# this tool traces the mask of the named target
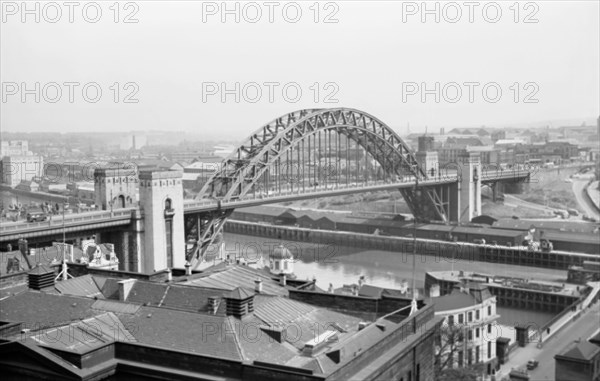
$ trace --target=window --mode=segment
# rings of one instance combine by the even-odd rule
[[[409,371],[408,374],[408,378],[407,376],[408,381],[412,381],[412,371]]]
[[[454,315],[449,315],[448,318],[448,325],[450,326],[454,325]]]
[[[475,363],[479,363],[480,359],[480,346],[476,346],[475,351]]]
[[[491,316],[492,314],[492,306],[490,305],[489,304],[487,308],[488,312],[488,316]]]
[[[468,332],[468,340],[471,341],[472,341],[473,337],[473,331],[469,329]]]
[[[487,326],[487,330],[490,335],[492,332],[492,328],[491,324],[488,324]]]
[[[472,312],[468,312],[468,322],[472,322],[473,320],[473,316]]]
[[[279,270],[279,261],[275,261],[275,270]]]
[[[487,344],[487,356],[489,360],[491,358],[492,350],[491,343],[492,345],[491,341],[488,341]]]
[[[471,365],[472,364],[473,356],[472,357],[473,353],[473,352],[472,348],[468,350],[468,365]]]
[[[459,324],[463,324],[464,322],[464,313],[463,315],[462,313],[458,315],[458,320]]]
[[[478,310],[476,311],[476,315],[475,319],[478,320],[480,319],[480,311]]]
[[[284,266],[284,270],[288,270],[288,262],[286,261],[283,262]]]
[[[463,366],[463,353],[462,351],[458,351],[458,366],[461,367]]]
[[[475,335],[476,338],[479,338],[480,334],[480,329],[478,328],[476,328]]]

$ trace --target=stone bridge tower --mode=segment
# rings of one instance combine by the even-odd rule
[[[168,171],[156,169],[140,170],[139,177],[140,206],[143,217],[143,262],[141,271],[147,273],[172,268],[184,268],[186,260],[184,224],[184,214],[182,176],[182,171]]]
[[[135,168],[128,168],[124,165],[119,167],[103,168],[96,168],[94,172],[95,203],[100,210],[112,210],[137,206],[136,193],[137,176]]]

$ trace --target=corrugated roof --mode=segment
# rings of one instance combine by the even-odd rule
[[[276,297],[268,297],[260,296],[263,300],[259,303],[255,303],[255,309],[254,314],[266,323],[270,325],[275,325],[285,323],[289,323],[311,312],[317,308],[307,304],[284,298]]]
[[[272,279],[268,274],[263,271],[253,269],[246,266],[236,265],[225,265],[223,266],[217,265],[204,276],[183,283],[187,285],[218,289],[231,291],[238,287],[244,288],[252,290],[255,288],[255,279],[262,279],[262,293],[270,295],[288,295],[287,289],[281,286],[278,281]]]
[[[91,275],[88,274],[83,276],[77,277],[62,281],[56,282],[55,285],[56,290],[63,294],[71,295],[76,296],[91,297],[95,297],[104,299],[104,296]]]

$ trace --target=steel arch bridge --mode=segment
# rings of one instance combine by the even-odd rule
[[[417,184],[428,177],[417,163],[416,156],[407,144],[386,124],[369,114],[359,110],[346,108],[300,110],[283,115],[255,131],[231,154],[222,162],[221,166],[203,185],[195,199],[217,199],[220,205],[250,197],[268,197],[286,192],[305,192],[323,187],[382,181],[409,181]],[[218,210],[201,213],[186,219],[186,235],[195,237],[196,243],[187,254],[187,260],[191,262],[202,259],[207,249],[222,229],[233,208],[219,207]],[[412,187],[399,189],[414,214],[431,219],[448,221],[448,192],[443,189],[429,186],[424,188],[425,192]]]

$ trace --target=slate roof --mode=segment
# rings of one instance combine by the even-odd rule
[[[470,294],[461,291],[457,289],[454,289],[451,294],[449,294],[431,299],[435,306],[435,312],[442,312],[455,310],[470,307],[478,304],[476,298]]]
[[[126,342],[136,342],[135,338],[126,328],[116,315],[112,313],[105,313],[100,315],[87,319],[46,331],[42,334],[32,331],[30,337],[43,346],[65,351],[79,353],[84,353],[92,349],[100,347],[107,343],[116,341],[115,339]]]
[[[32,291],[27,291],[7,298],[3,300],[0,306],[0,320],[5,321],[18,322],[22,322],[33,325],[50,326],[62,325],[81,318],[89,318],[102,312],[92,310],[93,299],[71,296]]]
[[[240,287],[237,287],[237,288],[223,295],[223,297],[227,299],[240,300],[245,300],[250,298],[254,296],[254,292]]]
[[[242,356],[237,341],[235,328],[230,318],[219,316],[204,315],[200,318],[197,313],[153,307],[141,307],[135,315],[118,314],[121,321],[128,327],[136,327],[129,330],[138,342],[153,346],[167,348],[218,357],[223,359],[242,360]]]
[[[582,360],[587,361],[593,359],[600,351],[600,347],[591,343],[587,341],[582,341],[578,343],[576,342],[571,344],[564,352],[559,355],[562,357],[566,357],[577,360]]]
[[[172,285],[168,289],[160,307],[174,308],[196,312],[207,313],[209,312],[209,305],[208,301],[210,297],[215,297],[221,299],[223,291],[198,287],[192,287],[176,284],[178,285]],[[225,315],[225,302],[220,300],[216,315]]]
[[[38,265],[28,272],[28,274],[37,275],[44,275],[50,273],[54,273],[54,271],[53,269],[49,267],[44,265],[38,264]]]
[[[169,285],[162,283],[147,282],[141,281],[136,281],[129,293],[129,294],[126,300],[129,302],[158,306],[161,302],[165,296]]]
[[[83,276],[77,277],[62,281],[55,282],[55,289],[62,294],[72,295],[75,296],[105,298],[92,276],[88,274]]]

